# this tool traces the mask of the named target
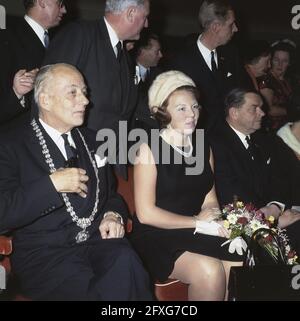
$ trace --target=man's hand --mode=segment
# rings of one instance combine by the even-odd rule
[[[18,99],[21,99],[22,97],[33,89],[34,83],[38,69],[34,69],[28,72],[24,69],[22,69],[17,72],[14,77],[13,84],[13,89]]]
[[[275,218],[279,218],[279,217],[281,213],[280,209],[276,205],[272,204],[265,206],[261,208],[260,207],[260,211],[264,213],[265,217],[267,218],[271,216],[273,216]]]
[[[85,198],[87,194],[87,185],[85,184],[89,179],[84,169],[76,168],[67,168],[63,169],[60,169],[49,176],[57,192],[74,193],[78,193],[81,197]]]
[[[120,219],[113,213],[111,215],[108,213],[105,218],[103,218],[100,224],[99,229],[102,239],[119,238],[123,238],[125,234],[125,230],[123,225]]]
[[[300,212],[295,210],[285,210],[282,215],[279,217],[278,222],[278,227],[282,228],[283,229],[299,220],[300,220]]]

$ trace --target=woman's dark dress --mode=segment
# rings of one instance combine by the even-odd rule
[[[175,261],[183,252],[188,251],[226,260],[235,261],[241,261],[242,257],[236,254],[229,254],[227,245],[221,248],[221,244],[227,240],[220,237],[201,234],[194,234],[194,228],[172,229],[162,229],[142,224],[138,220],[135,215],[133,223],[132,243],[144,262],[146,268],[154,278],[163,281],[167,279],[173,270]],[[197,215],[200,211],[206,195],[213,186],[213,174],[209,163],[210,151],[206,143],[204,147],[204,154],[201,148],[201,144],[197,143],[199,156],[196,161],[200,162],[202,156],[204,159],[204,168],[202,173],[198,175],[185,175],[185,169],[189,167],[194,168],[195,164],[190,165],[186,164],[185,159],[160,137],[160,157],[156,159],[155,155],[157,173],[156,192],[156,206],[161,208],[182,215],[189,216]],[[170,149],[170,160],[169,164],[162,164],[162,150],[167,150]],[[174,164],[174,158],[183,160],[182,164]],[[186,160],[190,160],[197,155],[194,147],[193,155]]]

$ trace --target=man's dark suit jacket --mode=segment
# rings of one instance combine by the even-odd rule
[[[45,49],[41,41],[27,22],[23,18],[18,20],[13,24],[9,25],[7,29],[0,31],[0,83],[0,125],[8,125],[8,122],[12,121],[12,127],[14,123],[13,121],[20,115],[24,116],[24,112],[28,112],[29,110],[31,99],[31,94],[27,95],[26,104],[26,108],[24,109],[17,100],[12,89],[14,76],[17,71],[21,69],[25,69],[29,71],[35,68],[39,68],[44,57]]]
[[[217,75],[214,75],[207,65],[198,47],[196,42],[184,48],[179,54],[175,56],[168,69],[180,70],[193,79],[200,92],[201,96],[200,102],[203,104],[204,110],[200,117],[200,124],[209,130],[217,126],[224,117],[224,97],[233,88],[241,85],[245,72],[242,67],[237,51],[231,45],[222,46],[217,48],[218,58],[218,70]]]
[[[227,123],[211,136],[210,141],[214,157],[214,169],[216,190],[219,202],[221,206],[233,202],[235,195],[240,200],[246,203],[252,202],[255,206],[259,208],[266,205],[270,200],[271,187],[269,183],[270,163],[271,161],[266,142],[263,136],[256,135],[252,135],[252,139],[254,140],[257,157],[256,161],[252,160],[250,154],[244,146],[240,139],[230,126]]]
[[[137,94],[137,90],[131,70],[131,60],[126,50],[123,50],[124,55],[123,64],[118,62],[112,47],[107,29],[103,18],[93,22],[80,22],[72,23],[59,33],[51,43],[45,59],[44,64],[49,64],[61,62],[71,64],[76,66],[84,76],[88,87],[89,93],[90,106],[87,121],[87,126],[95,131],[104,128],[110,128],[118,132],[119,120],[130,120],[136,106]]]
[[[100,242],[101,238],[98,228],[104,213],[109,210],[118,212],[126,218],[128,212],[122,199],[115,191],[114,180],[109,165],[102,166],[98,171],[100,192],[98,211],[91,226],[87,229],[91,236],[89,240],[80,245],[76,244],[75,237],[81,229],[75,224],[67,211],[61,196],[55,189],[49,176],[50,172],[37,137],[29,124],[0,139],[0,192],[7,205],[4,213],[1,213],[0,230],[13,230],[14,251],[12,259],[14,271],[21,277],[23,288],[37,288],[47,290],[54,289],[63,276],[71,272],[67,268],[57,271],[55,260],[63,260],[68,254],[84,245],[88,246],[89,242]],[[76,194],[68,194],[73,207],[79,217],[88,217],[91,213],[95,204],[96,180],[93,168],[85,148],[77,130],[73,130],[72,135],[79,154],[79,162],[78,167],[85,169],[89,177],[88,186],[88,196],[84,199]],[[56,168],[64,167],[65,160],[58,148],[40,125]],[[86,129],[80,129],[90,150],[95,150],[95,134]],[[36,278],[32,277],[36,270]],[[42,297],[42,293],[34,294]],[[43,281],[43,287],[38,283]],[[54,273],[58,273],[55,277]]]

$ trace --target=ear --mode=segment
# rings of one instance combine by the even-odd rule
[[[212,25],[210,26],[213,33],[218,33],[221,25],[219,21],[214,21],[210,24]]]
[[[131,23],[133,23],[135,14],[136,14],[136,9],[137,11],[136,7],[131,7],[133,6],[129,7],[128,7],[126,11],[126,16],[127,20]]]
[[[37,5],[42,8],[44,9],[46,6],[46,1],[44,0],[37,0]]]
[[[38,98],[40,108],[41,108],[48,111],[50,110],[50,96],[46,93],[41,93]]]
[[[238,112],[239,112],[238,108],[232,107],[230,107],[228,113],[229,111],[229,115],[231,119],[236,120],[238,119]]]

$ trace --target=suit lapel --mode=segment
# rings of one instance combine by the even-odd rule
[[[249,179],[253,180],[253,175],[255,171],[253,166],[253,162],[247,150],[237,135],[228,124],[226,127],[227,137],[230,139],[229,146],[232,146],[233,153],[239,164],[244,168],[246,172],[252,172],[250,173],[249,174]]]
[[[29,69],[36,68],[34,67],[40,66],[45,53],[45,48],[36,34],[27,22],[23,18],[20,23],[16,25],[15,32],[16,37],[17,45],[22,51],[22,53],[18,53],[19,57],[23,57],[21,65],[24,61],[24,66],[20,66],[21,69],[25,67]]]
[[[105,49],[104,52],[109,62],[109,66],[107,68],[111,69],[110,70],[114,75],[113,79],[119,80],[115,81],[114,85],[116,92],[115,97],[119,98],[118,106],[121,106],[121,95],[122,91],[120,75],[120,65],[116,58],[115,53],[111,44],[108,31],[106,25],[104,21],[104,19],[100,19],[98,23],[98,27],[100,30],[100,34],[102,34],[104,40],[103,43]],[[100,61],[104,57],[99,57]]]
[[[202,74],[204,71],[205,75],[205,78],[209,78],[212,82],[215,82],[216,81],[211,70],[210,70],[203,57],[197,45],[197,43],[196,42],[193,46],[193,51],[194,61],[197,67],[197,69],[201,70]]]
[[[255,193],[257,198],[260,200],[264,199],[265,192],[264,189],[266,184],[265,180],[266,174],[266,170],[264,162],[264,156],[263,158],[261,147],[256,143],[257,154],[258,158],[253,160],[241,141],[234,131],[227,124],[227,129],[231,140],[231,144],[233,151],[233,153],[238,160],[239,164],[244,167],[243,173],[249,173],[248,177],[246,178],[249,185],[252,185],[252,189]]]

